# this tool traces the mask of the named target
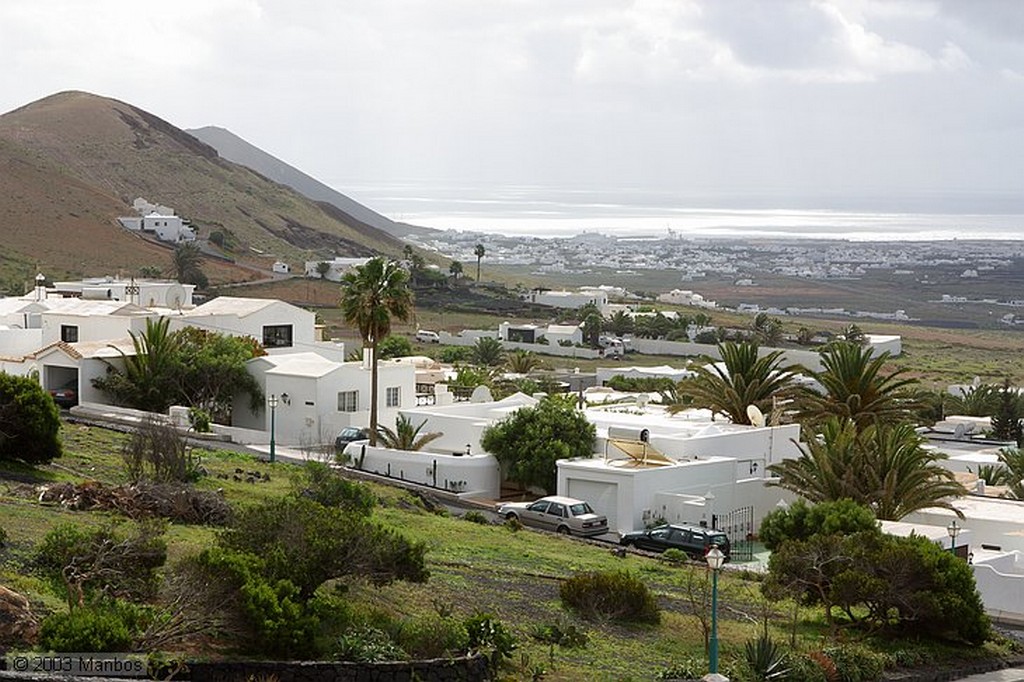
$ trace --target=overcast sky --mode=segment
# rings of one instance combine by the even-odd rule
[[[119,0],[4,0],[0,5],[0,110],[6,111],[64,89],[83,90],[129,102],[184,128],[221,125],[284,160],[345,190],[344,183],[439,182],[465,185],[520,184],[602,188],[635,187],[674,191],[694,197],[763,197],[764,207],[805,196],[818,203],[845,197],[963,198],[972,209],[1018,210],[1024,199],[1024,3],[1013,0],[635,0]]]

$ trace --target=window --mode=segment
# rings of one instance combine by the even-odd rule
[[[263,327],[263,338],[262,343],[265,348],[270,348],[291,347],[293,343],[292,325],[268,325]]]
[[[386,407],[390,408],[399,407],[400,405],[400,387],[388,387],[386,390]]]
[[[356,412],[358,409],[358,391],[346,391],[338,393],[338,412]]]
[[[528,506],[528,510],[532,512],[540,513],[544,513],[548,510],[549,502],[544,500],[540,500]]]
[[[565,506],[561,504],[557,503],[551,503],[548,512],[549,514],[563,518],[567,516]]]
[[[77,325],[61,325],[61,340],[68,343],[76,343],[79,339],[79,330]]]

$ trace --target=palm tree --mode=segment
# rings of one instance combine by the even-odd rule
[[[180,283],[194,284],[201,288],[205,288],[209,282],[201,269],[202,253],[198,244],[194,242],[184,242],[176,245],[172,258],[172,274]]]
[[[449,267],[449,271],[453,278],[457,280],[460,278],[464,271],[463,265],[460,261],[456,260],[452,260]]]
[[[345,320],[359,329],[364,347],[371,352],[371,401],[370,405],[369,438],[371,446],[376,445],[378,409],[378,368],[377,343],[390,333],[392,318],[407,322],[413,310],[413,296],[408,283],[408,275],[404,269],[393,261],[380,257],[375,257],[363,265],[347,272],[342,279],[341,309]]]
[[[949,509],[962,518],[961,512],[953,507],[952,499],[965,495],[966,491],[955,479],[954,474],[937,463],[944,455],[923,447],[924,440],[909,423],[894,425],[871,423],[860,430],[852,419],[832,416],[824,423],[820,436],[813,437],[800,446],[801,456],[771,465],[768,470],[780,478],[777,485],[796,493],[814,503],[850,499],[872,508],[878,519],[899,520],[913,511],[934,507]]]
[[[753,330],[761,342],[769,346],[777,345],[782,337],[782,326],[780,321],[776,318],[770,317],[767,313],[761,312],[755,316],[751,326]]]
[[[958,396],[954,396],[949,412],[962,415],[973,416],[991,416],[996,410],[999,399],[999,388],[991,384],[980,384],[966,389]]]
[[[474,249],[474,254],[477,259],[477,276],[476,281],[480,283],[481,271],[481,261],[484,256],[486,251],[484,246],[478,243]]]
[[[704,357],[705,364],[693,368],[696,376],[682,380],[680,384],[680,391],[693,396],[695,406],[711,409],[713,413],[723,414],[735,424],[751,424],[747,414],[748,406],[755,405],[765,414],[771,412],[774,398],[789,399],[795,392],[795,373],[801,368],[797,365],[783,365],[783,351],[774,351],[759,358],[759,349],[757,343],[745,342],[741,343],[725,342],[718,345],[721,362],[717,362],[712,358]]]
[[[431,442],[441,437],[443,434],[439,432],[433,432],[420,435],[420,431],[426,424],[426,420],[414,427],[410,419],[400,414],[396,420],[396,429],[392,430],[384,426],[378,426],[377,434],[385,447],[399,450],[416,451],[420,450]]]
[[[111,394],[118,403],[137,409],[162,413],[182,395],[177,381],[180,365],[181,337],[179,333],[170,331],[170,318],[162,317],[155,320],[147,318],[145,331],[141,333],[129,332],[135,353],[129,355],[117,348],[123,362],[123,370],[117,370],[108,365],[108,376],[96,381],[97,387]]]
[[[492,337],[480,337],[472,348],[472,360],[473,364],[485,367],[497,367],[503,363],[505,351],[501,341]]]
[[[632,316],[622,310],[618,310],[612,315],[606,323],[606,327],[609,332],[620,337],[632,333],[634,329],[634,321]]]
[[[534,370],[542,367],[544,363],[542,359],[535,353],[531,351],[521,349],[517,349],[506,356],[505,361],[509,371],[516,374],[527,374]]]
[[[830,415],[851,418],[860,428],[872,422],[897,423],[911,418],[916,407],[908,389],[917,383],[916,379],[901,377],[905,370],[898,370],[884,375],[882,371],[890,356],[887,352],[873,358],[872,348],[841,341],[831,344],[820,353],[824,370],[810,373],[824,387],[825,395],[810,390],[806,390],[802,407],[802,417],[816,422]]]

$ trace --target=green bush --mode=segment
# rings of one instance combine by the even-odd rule
[[[746,642],[744,650],[746,664],[756,682],[782,681],[790,679],[791,672],[787,653],[767,635],[762,635],[756,639]]]
[[[3,527],[0,527],[0,548],[6,547],[7,543],[8,543],[9,539],[8,535],[6,531]]]
[[[841,646],[825,648],[823,651],[834,663],[841,682],[875,682],[880,679],[884,670],[885,656],[860,646],[845,644]]]
[[[490,522],[484,514],[475,510],[471,510],[462,515],[462,519],[476,524],[489,525]]]
[[[494,664],[499,664],[505,659],[511,659],[512,653],[517,647],[517,642],[514,634],[504,627],[500,621],[490,614],[480,613],[466,619],[463,623],[468,639],[467,650],[474,651],[488,649],[492,651],[491,659]]]
[[[18,460],[31,464],[43,464],[62,455],[59,409],[51,397],[34,378],[10,375],[0,371],[0,460]]]
[[[469,636],[463,623],[451,617],[444,617],[433,613],[408,619],[402,622],[396,637],[397,642],[410,658],[415,659],[438,658],[462,654],[469,648]]]
[[[683,550],[676,548],[670,548],[664,551],[660,556],[661,560],[671,564],[677,564],[675,565],[686,563],[688,556]]]
[[[810,505],[801,498],[788,507],[770,512],[763,520],[759,530],[759,539],[770,550],[774,550],[786,540],[805,540],[815,534],[833,534],[848,535],[863,531],[878,531],[878,522],[873,512],[867,507],[848,499]]]
[[[102,602],[97,604],[73,609],[68,613],[53,613],[43,621],[40,630],[40,644],[44,650],[59,652],[121,652],[130,650],[133,640],[141,630],[143,614],[139,607],[121,602]]]
[[[407,658],[404,651],[394,642],[386,632],[372,626],[362,625],[344,633],[338,637],[332,655],[335,660],[372,663],[378,662],[403,660]]]
[[[208,411],[195,407],[190,407],[188,411],[188,417],[192,430],[199,433],[209,433],[211,430],[211,416]]]
[[[649,589],[638,577],[626,571],[590,572],[578,573],[564,582],[560,588],[560,596],[563,604],[589,619],[656,624],[660,622],[660,611],[653,593]]]
[[[698,659],[690,657],[680,662],[671,665],[655,673],[655,680],[697,680],[707,674],[708,670],[708,662],[703,659]]]
[[[453,364],[467,361],[473,352],[469,347],[451,346],[444,346],[437,351],[438,359],[442,362],[448,364]]]
[[[312,500],[326,507],[338,508],[355,513],[361,516],[368,516],[376,504],[376,498],[368,486],[345,478],[328,466],[320,462],[308,461],[302,469],[302,474],[295,483],[296,492],[301,496]]]
[[[557,645],[567,648],[582,648],[588,643],[589,637],[585,631],[571,623],[549,623],[536,626],[530,635],[535,639],[548,644]]]
[[[836,682],[839,678],[835,666],[829,657],[821,652],[813,652],[805,654],[794,655],[790,657],[789,665],[791,672],[791,679],[801,682]]]

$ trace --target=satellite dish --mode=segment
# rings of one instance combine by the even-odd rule
[[[765,417],[761,410],[755,405],[752,404],[747,406],[746,413],[751,424],[756,427],[765,427],[766,423]]]
[[[484,385],[479,385],[472,392],[469,403],[479,403],[492,402],[493,398],[489,388]]]
[[[976,388],[980,386],[981,385],[981,381],[980,376],[975,376],[972,381],[972,386]]]
[[[966,424],[962,423],[957,423],[954,430],[954,438],[959,439],[963,439],[966,435],[968,430]]]
[[[180,309],[184,303],[185,299],[185,289],[179,284],[173,284],[167,288],[165,296],[165,302],[167,306],[171,308]]]

